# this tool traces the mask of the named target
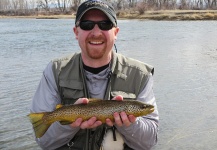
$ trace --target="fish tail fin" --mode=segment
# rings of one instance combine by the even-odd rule
[[[43,118],[43,116],[47,113],[32,113],[28,115],[29,118],[31,123],[32,123],[35,134],[36,137],[39,138],[43,136],[46,131],[47,131],[51,124],[52,123],[48,123],[44,122],[42,118]]]

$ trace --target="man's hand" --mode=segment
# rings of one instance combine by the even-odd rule
[[[114,117],[114,121],[113,123],[110,119],[106,119],[106,124],[110,126],[113,126],[115,124],[118,126],[124,126],[122,125],[129,126],[136,121],[136,117],[132,115],[128,115],[130,116],[126,115],[126,114],[125,112],[121,112],[120,114],[117,112],[116,111],[113,115]],[[119,95],[119,96],[114,97],[112,100],[118,100],[122,101],[123,99],[123,97]]]
[[[94,128],[101,125],[102,123],[101,121],[97,121],[96,117],[91,117],[89,120],[85,121],[82,120],[82,118],[75,119],[77,120],[71,124],[71,127],[80,127],[82,129],[87,129]],[[80,98],[73,104],[79,104],[84,103],[82,104],[86,104],[90,101],[86,98]]]

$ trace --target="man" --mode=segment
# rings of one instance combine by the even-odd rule
[[[44,71],[42,78],[33,99],[31,107],[31,112],[44,112],[53,111],[56,105],[61,103],[65,105],[69,104],[88,103],[88,98],[94,98],[119,100],[128,99],[136,99],[151,104],[155,106],[155,111],[149,115],[137,118],[132,115],[127,116],[125,112],[118,113],[114,113],[115,122],[113,122],[109,119],[106,120],[106,124],[102,124],[102,122],[97,120],[95,116],[84,122],[80,117],[70,125],[62,125],[58,122],[53,123],[44,135],[36,140],[42,149],[80,149],[95,150],[103,148],[103,140],[109,128],[113,126],[123,139],[124,143],[121,149],[131,150],[129,149],[142,150],[150,149],[157,143],[158,117],[157,107],[153,91],[153,79],[152,75],[154,69],[150,66],[141,62],[128,58],[116,53],[112,49],[114,44],[119,30],[117,26],[117,18],[113,7],[105,2],[98,0],[93,0],[82,3],[79,7],[76,15],[74,31],[75,35],[81,49],[81,53],[77,53],[63,58],[54,60],[50,62]],[[112,128],[114,133],[114,128]]]

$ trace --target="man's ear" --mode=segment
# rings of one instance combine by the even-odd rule
[[[115,41],[117,39],[117,35],[119,31],[119,27],[118,27],[114,28]]]
[[[74,35],[75,33],[75,38],[78,39],[78,32],[77,27],[73,27]]]

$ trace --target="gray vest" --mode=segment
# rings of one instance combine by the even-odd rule
[[[149,74],[154,72],[153,67],[136,60],[129,58],[125,57],[120,54],[113,53],[111,64],[111,72],[105,93],[104,98],[108,100],[118,95],[122,95],[126,99],[136,99],[138,95],[144,87],[147,81]],[[62,104],[67,105],[72,104],[79,98],[85,97],[90,98],[89,96],[85,79],[85,76],[82,64],[81,55],[80,53],[75,53],[75,54],[65,57],[61,59],[57,59],[53,61],[53,70],[55,78],[62,100]],[[100,149],[101,144],[103,137],[105,131],[106,125],[101,125],[93,132],[90,130],[81,130],[77,133],[73,139],[74,144],[72,148],[74,150],[96,150]],[[126,145],[126,150],[131,148]]]

